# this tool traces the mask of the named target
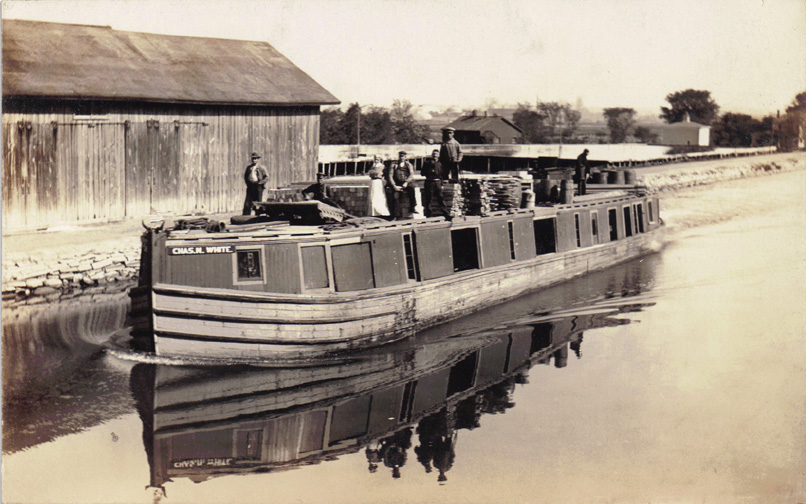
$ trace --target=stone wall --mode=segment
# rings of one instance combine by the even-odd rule
[[[43,250],[28,257],[8,257],[4,254],[2,266],[2,289],[3,299],[24,299],[32,295],[46,299],[65,297],[71,297],[90,292],[114,292],[127,288],[136,282],[140,264],[140,236],[127,236],[113,242],[94,244],[83,244],[49,250]]]

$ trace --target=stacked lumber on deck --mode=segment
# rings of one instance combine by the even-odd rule
[[[463,215],[465,202],[464,201],[461,184],[453,184],[445,182],[447,183],[443,183],[443,195],[445,203],[449,210],[450,216],[454,217]],[[436,205],[432,202],[432,209],[433,215],[439,215],[439,211],[435,209]]]
[[[487,215],[493,211],[504,210],[520,207],[522,195],[522,182],[518,177],[502,176],[473,175],[463,177],[461,181],[462,191],[464,198],[464,214],[469,215]]]

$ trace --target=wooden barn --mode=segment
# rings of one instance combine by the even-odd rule
[[[111,221],[153,213],[231,212],[241,209],[245,193],[243,172],[252,151],[259,152],[270,175],[269,187],[283,187],[294,181],[314,179],[318,159],[320,106],[340,101],[266,42],[161,35],[113,30],[109,27],[12,20],[2,20],[3,161],[2,192],[2,222],[4,232],[42,228],[59,224]]]
[[[462,116],[444,127],[455,127],[455,139],[462,144],[506,144],[521,143],[523,134],[522,130],[506,119],[496,115],[478,115],[474,112],[470,115]]]

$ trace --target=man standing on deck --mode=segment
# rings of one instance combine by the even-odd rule
[[[455,128],[447,127],[442,130],[443,137],[439,155],[439,160],[445,171],[445,175],[449,175],[449,180],[455,183],[459,181],[459,164],[463,158],[463,154],[459,142],[454,139]]]
[[[578,190],[577,195],[586,195],[586,181],[588,174],[588,165],[587,156],[589,152],[588,148],[584,150],[577,158],[575,168],[575,180],[578,185]]]
[[[403,219],[408,218],[413,211],[415,202],[414,189],[412,185],[414,168],[407,160],[407,153],[400,150],[398,162],[392,164],[386,175],[386,180],[387,200],[392,219]]]
[[[246,195],[242,215],[251,215],[254,209],[256,202],[261,202],[263,198],[264,185],[268,180],[268,175],[267,170],[257,161],[262,157],[254,151],[251,155],[251,162],[246,168],[244,174],[244,178],[246,185]]]
[[[433,199],[439,206],[440,212],[447,221],[451,219],[449,211],[444,200],[442,182],[445,175],[442,163],[438,160],[440,150],[436,149],[432,151],[432,156],[424,162],[421,173],[425,178],[423,200],[424,213],[427,218],[432,216],[430,205]]]

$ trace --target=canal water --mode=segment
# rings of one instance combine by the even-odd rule
[[[806,502],[806,288],[806,239],[800,229],[806,209],[806,172],[730,182],[666,195],[661,202],[670,242],[662,252],[548,289],[420,334],[415,339],[359,355],[341,364],[286,370],[239,366],[167,366],[102,348],[108,334],[125,323],[126,297],[97,298],[85,304],[3,307],[3,502],[38,503],[283,503],[459,503]]]

